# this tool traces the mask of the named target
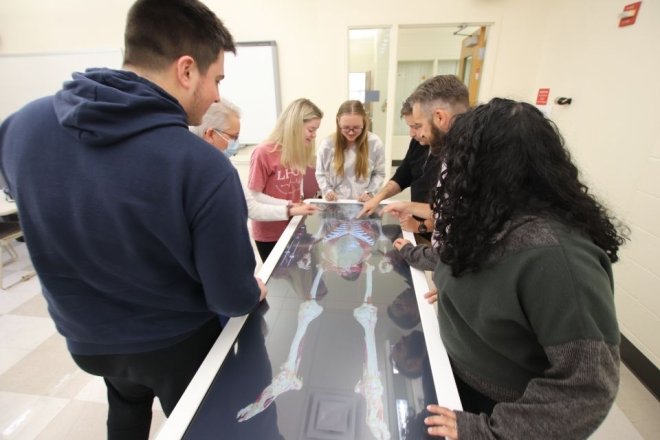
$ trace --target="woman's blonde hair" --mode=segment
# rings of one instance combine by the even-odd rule
[[[355,141],[356,155],[355,174],[358,179],[365,179],[368,175],[368,157],[369,153],[368,146],[368,135],[369,131],[367,114],[361,102],[356,100],[349,100],[341,104],[337,113],[336,120],[336,131],[334,137],[335,141],[334,162],[335,173],[339,176],[344,176],[345,151],[348,147],[348,142],[343,135],[339,124],[339,120],[342,115],[359,115],[362,117],[363,125],[362,131]]]
[[[304,140],[303,126],[305,122],[315,119],[321,119],[324,113],[312,102],[308,99],[304,98],[300,98],[290,103],[278,118],[275,128],[268,137],[267,141],[273,142],[282,149],[280,162],[283,167],[300,171],[304,173],[308,166],[313,165],[314,157],[314,147],[309,148],[305,145]]]

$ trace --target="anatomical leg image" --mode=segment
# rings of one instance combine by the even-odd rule
[[[305,386],[305,377],[300,373],[301,359],[307,351],[311,357],[313,350],[305,350],[305,338],[311,323],[323,315],[324,307],[318,303],[327,295],[340,294],[343,301],[358,302],[358,306],[353,309],[352,316],[359,325],[362,335],[363,358],[360,376],[351,388],[364,399],[366,410],[361,417],[373,437],[378,440],[389,440],[391,435],[386,418],[383,377],[379,367],[378,347],[376,340],[376,328],[378,320],[378,308],[373,296],[374,286],[374,272],[387,275],[394,270],[390,253],[393,249],[392,238],[384,233],[380,218],[357,219],[331,205],[319,215],[321,221],[316,223],[315,233],[307,233],[308,225],[301,224],[283,253],[279,265],[282,275],[296,292],[304,293],[305,300],[298,305],[296,330],[288,349],[288,355],[271,381],[253,401],[236,413],[237,422],[245,422],[261,413],[281,395],[290,391],[301,391]],[[364,290],[357,295],[351,295],[359,278],[365,282]],[[333,280],[335,291],[326,287],[329,279]],[[310,288],[308,283],[313,277],[313,281]]]
[[[377,308],[371,303],[373,266],[367,264],[367,285],[363,304],[354,310],[353,314],[356,320],[360,323],[364,330],[365,350],[365,360],[362,379],[355,385],[355,392],[364,396],[367,407],[367,424],[375,437],[380,440],[386,440],[390,438],[390,434],[384,419],[383,402],[382,398],[383,392],[383,387],[378,366],[375,336],[375,330],[377,319]]]
[[[287,361],[280,367],[280,371],[273,379],[272,383],[265,388],[255,401],[238,412],[237,417],[238,421],[241,422],[248,420],[266,409],[275,399],[279,395],[290,390],[298,390],[302,388],[303,384],[303,380],[297,374],[299,366],[304,336],[310,323],[323,312],[323,308],[316,302],[316,295],[319,283],[323,273],[323,269],[319,268],[313,283],[311,295],[311,299],[302,303],[299,308],[298,317],[298,324],[296,333],[291,344]]]

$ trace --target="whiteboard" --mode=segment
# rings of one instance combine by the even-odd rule
[[[225,53],[225,78],[220,85],[220,95],[227,98],[241,108],[242,117],[240,142],[245,145],[256,144],[264,140],[273,129],[281,109],[277,54],[277,48],[274,41],[236,43],[237,54]],[[113,50],[94,51],[78,53],[55,53],[0,55],[0,82],[3,86],[2,99],[0,99],[0,121],[35,99],[56,93],[75,71],[81,72],[91,67],[106,67],[120,70],[123,60],[122,50],[118,48]]]
[[[2,96],[0,100],[0,121],[35,99],[55,93],[62,88],[62,83],[70,79],[73,72],[81,72],[91,67],[106,67],[117,69],[121,67],[123,59],[122,51],[118,47],[117,49],[72,53],[48,53],[0,55],[0,83],[3,89]]]
[[[273,129],[281,110],[281,105],[277,53],[277,46],[273,40],[263,42],[236,43],[236,55],[226,52],[224,65],[225,77],[220,84],[220,97],[230,100],[241,109],[241,122],[240,143],[246,145],[257,144],[263,141]]]

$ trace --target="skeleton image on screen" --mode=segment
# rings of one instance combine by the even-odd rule
[[[320,216],[322,220],[319,228],[313,234],[308,232],[305,227],[299,227],[279,261],[279,266],[293,268],[307,282],[303,283],[306,299],[298,308],[296,332],[291,342],[287,358],[269,385],[264,388],[255,401],[238,411],[236,417],[239,422],[244,422],[264,411],[280,395],[289,391],[301,390],[305,384],[298,372],[301,359],[304,355],[304,338],[310,324],[323,313],[324,309],[320,302],[327,292],[324,279],[332,273],[346,281],[354,281],[361,277],[365,279],[365,290],[357,294],[360,305],[353,309],[352,316],[362,328],[365,355],[362,368],[362,376],[355,378],[354,392],[363,396],[366,406],[366,424],[374,438],[381,440],[391,439],[390,433],[384,418],[383,385],[379,369],[375,334],[378,308],[372,303],[374,270],[381,274],[391,272],[393,267],[388,256],[392,246],[392,238],[385,235],[379,217],[354,219],[362,205],[350,205],[349,209],[331,204],[320,204]]]

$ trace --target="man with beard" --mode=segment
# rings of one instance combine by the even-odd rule
[[[424,146],[436,144],[448,130],[455,115],[465,112],[469,106],[469,92],[465,85],[454,75],[438,75],[423,82],[402,105],[401,115],[410,129],[411,144],[402,164],[392,178],[373,199],[365,203],[362,210],[358,215],[371,214],[382,200],[397,194],[407,187],[411,186],[411,201],[421,209],[427,205],[440,170],[439,160]],[[402,229],[419,234],[428,241],[433,227],[432,219],[423,220],[426,217],[407,216],[400,219]]]
[[[123,70],[99,68],[76,74],[57,94],[34,101],[6,119],[0,127],[0,152],[2,171],[19,209],[22,229],[52,317],[79,368],[105,379],[109,406],[107,430],[109,439],[148,439],[154,397],[158,397],[164,412],[168,417],[221,331],[218,315],[237,316],[250,312],[266,294],[265,284],[254,277],[255,260],[246,226],[247,210],[237,171],[220,151],[188,131],[188,125],[198,125],[211,103],[219,101],[218,85],[224,76],[224,51],[235,51],[234,39],[213,12],[197,0],[137,0],[127,15]]]
[[[397,168],[393,176],[374,197],[365,202],[357,217],[372,214],[378,207],[381,201],[398,194],[410,186],[410,196],[412,202],[426,202],[430,199],[431,193],[436,186],[440,163],[437,157],[431,154],[429,145],[420,143],[417,133],[413,128],[412,113],[412,105],[407,98],[402,105],[400,113],[408,128],[411,139],[406,155]],[[403,231],[417,232],[419,228],[423,226],[418,222],[423,219],[411,217],[406,221],[402,221],[400,225]],[[417,240],[429,241],[431,237],[430,231],[425,233],[418,233]],[[433,226],[428,222],[428,229]]]
[[[444,136],[449,130],[455,116],[467,111],[469,107],[469,92],[465,86],[455,75],[439,75],[427,80],[418,86],[408,99],[412,106],[411,130],[414,130],[420,143],[430,145],[432,149],[437,147]],[[410,220],[411,214],[397,214],[404,211],[412,212],[414,217],[427,220],[419,220],[417,231],[411,232],[431,232],[433,227],[430,202],[396,202],[386,206],[385,211],[397,216],[402,224]],[[400,251],[408,264],[422,270],[432,270],[435,264],[435,259],[429,247],[425,245],[414,246],[406,239],[397,239],[394,243],[395,248]]]
[[[412,127],[422,141],[432,146],[436,146],[443,136],[449,131],[455,115],[466,112],[469,108],[468,99],[469,93],[465,85],[454,75],[439,75],[427,80],[418,86],[409,99],[412,106]]]

